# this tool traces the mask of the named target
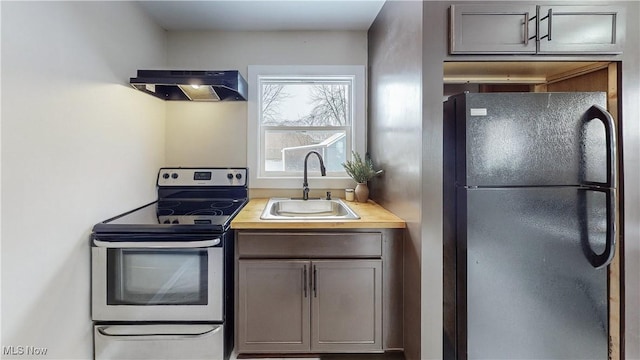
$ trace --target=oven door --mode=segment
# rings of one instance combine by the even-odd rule
[[[129,241],[125,238],[107,240],[98,238],[93,239],[92,254],[92,320],[100,321],[223,321],[223,249],[220,244],[221,238],[181,239],[177,235],[170,241],[155,241],[136,239]]]

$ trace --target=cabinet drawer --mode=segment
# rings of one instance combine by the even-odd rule
[[[162,359],[172,360],[224,359],[224,331],[228,331],[221,325],[211,324],[193,324],[189,325],[173,324],[141,324],[137,325],[94,325],[94,360],[124,359]]]
[[[312,258],[321,257],[325,258],[382,257],[382,233],[278,233],[238,232],[237,245],[238,254],[241,258],[254,257],[285,258],[297,257]]]

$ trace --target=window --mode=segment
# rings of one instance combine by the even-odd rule
[[[354,185],[343,169],[342,163],[350,159],[352,150],[364,154],[365,144],[365,90],[363,66],[249,66],[248,161],[250,172],[250,186],[256,188],[296,188],[301,186],[305,156],[312,150],[322,155],[327,172],[327,177],[320,177],[319,162],[315,156],[310,156],[307,165],[311,187],[342,188]]]

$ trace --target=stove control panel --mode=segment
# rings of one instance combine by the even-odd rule
[[[217,224],[216,219],[214,219],[214,216],[158,216],[159,223],[165,225],[176,225],[180,224],[185,225],[213,225]]]
[[[176,186],[246,186],[247,182],[247,168],[161,168],[158,175],[157,185],[165,187]]]

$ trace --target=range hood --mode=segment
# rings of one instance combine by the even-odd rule
[[[231,70],[227,71],[169,70],[138,70],[136,78],[130,78],[130,83],[134,88],[164,100],[199,101],[247,101],[247,82],[238,71]]]

